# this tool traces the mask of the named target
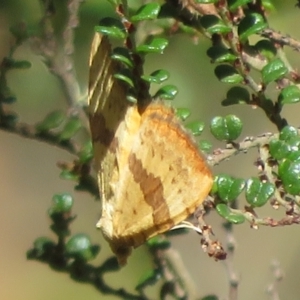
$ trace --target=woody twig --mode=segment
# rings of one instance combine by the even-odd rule
[[[80,93],[79,84],[76,77],[76,73],[74,67],[73,57],[74,51],[74,29],[79,25],[78,14],[79,7],[83,0],[69,0],[67,6],[68,11],[67,20],[62,35],[63,39],[62,40],[63,44],[61,46],[58,40],[54,33],[54,30],[51,18],[55,11],[54,7],[48,3],[44,8],[45,12],[41,22],[43,30],[43,34],[41,38],[36,36],[31,38],[32,49],[38,54],[42,55],[50,71],[54,74],[61,80],[66,96],[68,104],[71,109],[79,108]],[[48,8],[52,6],[52,10]]]
[[[223,226],[226,232],[226,247],[227,257],[224,261],[225,268],[227,272],[229,281],[229,294],[228,299],[233,300],[237,300],[238,298],[238,291],[239,279],[233,266],[233,258],[236,246],[236,241],[233,232],[232,224],[230,223],[225,223],[224,226]]]

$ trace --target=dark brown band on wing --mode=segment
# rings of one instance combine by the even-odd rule
[[[133,152],[129,156],[129,168],[134,178],[135,182],[139,184],[142,192],[144,196],[144,200],[152,207],[153,212],[152,213],[154,225],[164,223],[171,221],[170,214],[167,204],[164,198],[163,187],[162,183],[159,177],[155,177],[152,173],[148,173],[143,167],[141,162]]]
[[[114,152],[117,146],[117,139],[114,134],[114,133],[107,129],[105,119],[103,115],[101,114],[97,114],[90,117],[90,121],[91,133],[93,138],[93,142],[99,142],[106,147],[109,151]]]

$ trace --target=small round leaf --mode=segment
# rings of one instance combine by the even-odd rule
[[[221,19],[214,15],[204,15],[200,20],[201,25],[211,34],[225,34],[231,32],[231,28],[224,23]]]
[[[216,189],[219,196],[223,201],[228,202],[234,201],[240,195],[243,190],[245,186],[245,181],[242,179],[234,178],[226,174],[219,174],[219,175],[215,177]]]
[[[157,70],[150,74],[149,76],[143,75],[142,78],[144,80],[151,83],[155,83],[159,84],[163,82],[168,79],[170,75],[168,71],[161,69],[159,70]]]
[[[289,140],[294,138],[299,137],[298,132],[296,128],[292,126],[285,126],[281,131],[279,137],[279,139],[285,141],[289,141]]]
[[[178,117],[183,121],[184,121],[189,117],[191,113],[190,109],[186,108],[176,108],[176,113],[177,117]]]
[[[241,83],[244,79],[235,69],[235,68],[229,65],[222,64],[224,65],[218,65],[215,69],[215,74],[220,81],[224,83],[234,84]]]
[[[272,157],[276,159],[276,160],[280,160],[287,157],[287,156],[290,151],[290,146],[284,141],[283,141],[275,139],[273,140],[271,140],[269,144],[269,151]]]
[[[233,213],[229,207],[225,204],[224,203],[220,203],[216,205],[216,209],[217,213],[229,222],[235,224],[240,224],[244,223],[245,219],[245,217],[241,214],[237,214]]]
[[[55,194],[52,199],[53,203],[51,208],[51,212],[54,213],[63,213],[70,212],[71,208],[72,210],[73,202],[73,198],[70,194],[66,193],[61,193],[63,194]]]
[[[71,117],[65,125],[62,131],[60,132],[59,136],[59,140],[62,141],[66,141],[70,139],[82,128],[82,124],[80,119],[77,117]]]
[[[132,74],[129,69],[121,69],[123,70],[119,70],[119,72],[113,75],[114,77],[115,78],[127,84],[129,87],[134,88],[134,83],[133,79]]]
[[[39,132],[44,131],[48,131],[55,128],[59,127],[66,118],[65,112],[58,110],[60,111],[54,111],[50,113],[46,116],[44,120],[36,125],[36,130]]]
[[[85,143],[83,147],[81,149],[79,153],[79,160],[81,163],[85,163],[90,161],[93,157],[93,146],[91,141],[89,139],[89,141]]]
[[[112,38],[123,39],[126,37],[126,31],[121,21],[120,20],[108,17],[101,20],[99,25],[97,26],[95,26],[95,31],[98,32],[99,32]]]
[[[245,16],[245,17],[240,23],[238,27],[238,33],[242,42],[245,42],[248,38],[249,36],[260,32],[267,27],[267,25],[262,15],[261,15],[257,13],[252,13]]]
[[[151,42],[149,44],[145,44],[139,45],[136,49],[137,52],[146,54],[149,53],[163,53],[164,49],[166,48],[168,44],[168,40],[163,38],[161,38],[155,37],[157,38],[153,38]]]
[[[299,195],[300,193],[300,161],[293,161],[289,159],[284,159],[279,165],[278,172],[279,176],[281,179],[284,187],[286,191],[287,192],[293,195]]]
[[[223,141],[232,141],[238,138],[241,133],[243,125],[241,121],[237,116],[233,115],[228,115],[225,117],[216,116],[211,122],[210,127],[211,132],[214,136],[217,139]]]
[[[204,129],[204,122],[194,121],[195,122],[191,122],[185,125],[185,127],[191,131],[194,136],[200,136]]]
[[[291,104],[296,103],[300,101],[300,90],[297,86],[293,85],[290,85],[290,86],[283,88],[280,93],[278,98],[278,102],[279,102],[282,104]]]
[[[130,20],[133,22],[135,22],[147,20],[151,20],[156,19],[158,15],[160,10],[160,6],[158,3],[154,2],[150,2],[140,7],[135,15],[132,16]]]
[[[213,62],[217,63],[232,62],[236,60],[237,58],[237,56],[235,55],[228,49],[223,46],[213,46],[208,49],[207,54],[212,60]]]
[[[206,153],[207,153],[211,150],[213,146],[212,143],[206,140],[202,140],[199,142],[199,146],[200,150]]]
[[[137,290],[140,290],[146,287],[146,286],[153,285],[160,279],[162,275],[159,269],[154,269],[149,271],[145,274],[143,276],[139,281],[138,285],[134,288]]]
[[[277,50],[274,45],[270,40],[262,39],[255,44],[254,48],[259,52],[265,57],[269,60],[271,60],[276,56]]]
[[[133,67],[133,62],[130,54],[128,49],[123,47],[118,47],[114,48],[112,53],[111,58],[124,64],[128,67],[131,68]]]
[[[158,90],[154,96],[154,98],[160,98],[166,100],[173,100],[177,94],[178,92],[178,90],[176,86],[172,85],[166,85]]]
[[[72,237],[69,240],[66,244],[66,250],[68,255],[75,258],[76,259],[86,261],[93,259],[96,255],[98,251],[93,246],[89,237],[85,234],[77,234]]]
[[[246,104],[250,102],[250,95],[247,89],[246,89],[242,87],[235,86],[235,87],[230,88],[228,92],[227,91],[226,99],[222,101],[222,105],[225,106],[227,106],[237,104]]]
[[[37,257],[41,257],[48,253],[54,248],[55,244],[52,240],[46,237],[38,237],[34,242],[34,246],[35,254]]]
[[[245,193],[246,195],[246,199],[249,204],[254,207],[260,207],[266,204],[267,201],[274,195],[275,191],[275,186],[272,184],[268,182],[262,182],[257,178],[252,178],[247,181]]]
[[[266,84],[277,80],[281,78],[286,74],[287,74],[288,70],[287,68],[281,59],[277,58],[279,59],[275,59],[269,63],[265,66],[263,68],[261,72],[262,74],[263,82]]]

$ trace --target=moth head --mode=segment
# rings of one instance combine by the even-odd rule
[[[112,250],[115,254],[117,257],[118,262],[120,266],[122,266],[126,265],[127,261],[127,258],[131,255],[132,249],[132,247],[123,245],[121,245],[117,243],[110,242],[110,246]]]

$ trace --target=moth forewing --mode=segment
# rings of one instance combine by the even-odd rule
[[[209,192],[212,185],[212,175],[197,147],[193,140],[180,123],[171,108],[167,107],[160,101],[149,102],[143,109],[126,101],[126,88],[113,76],[119,66],[110,59],[110,47],[107,39],[96,33],[92,47],[90,59],[90,83],[89,88],[90,122],[99,186],[101,195],[102,207],[101,217],[98,224],[118,259],[120,264],[125,264],[132,247],[137,247],[153,236],[166,231],[185,219],[201,204]]]

